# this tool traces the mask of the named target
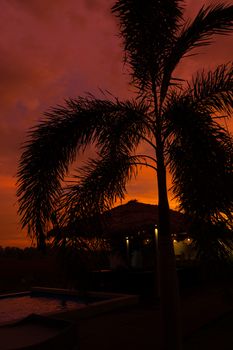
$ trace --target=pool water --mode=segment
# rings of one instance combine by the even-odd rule
[[[0,299],[0,323],[12,321],[23,318],[27,316],[32,313],[41,314],[53,313],[67,311],[74,309],[80,309],[85,307],[86,305],[85,303],[75,298],[65,298],[46,296],[35,296],[28,293],[28,295],[17,296],[6,298]]]

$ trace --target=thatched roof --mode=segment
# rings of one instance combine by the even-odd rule
[[[84,219],[77,220],[74,224],[58,229],[61,234],[65,236],[91,236],[102,235],[106,237],[117,237],[137,234],[138,232],[143,233],[153,233],[156,225],[158,224],[158,206],[149,204],[141,203],[135,200],[133,200],[125,204],[115,207],[112,209],[99,216],[83,220]],[[187,225],[185,217],[183,214],[173,210],[170,210],[171,228],[171,233],[176,234],[187,231]],[[57,229],[53,229],[49,232],[48,237],[53,237],[57,236]]]
[[[103,215],[102,226],[103,224],[103,231],[107,234],[113,235],[118,234],[134,234],[140,231],[146,231],[153,230],[158,223],[158,206],[149,204],[141,203],[135,200],[134,200],[122,205],[118,206],[112,209],[108,212]],[[171,228],[173,234],[183,232],[187,230],[187,225],[185,221],[185,217],[183,214],[173,210],[170,210]]]

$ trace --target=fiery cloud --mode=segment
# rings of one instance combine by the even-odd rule
[[[117,35],[117,29],[115,20],[110,13],[110,7],[114,1],[104,0],[59,0],[55,1],[41,0],[3,0],[1,4],[0,27],[1,31],[0,46],[0,106],[1,110],[0,131],[0,204],[0,219],[1,223],[0,238],[0,244],[4,245],[11,244],[19,245],[28,244],[23,233],[20,233],[19,219],[16,214],[15,177],[20,151],[20,146],[25,139],[26,132],[41,116],[43,112],[50,106],[63,103],[64,98],[82,95],[88,91],[96,95],[100,95],[99,88],[110,90],[113,94],[122,98],[127,98],[132,95],[132,89],[127,85],[128,77],[122,63],[121,44]],[[220,63],[230,61],[233,53],[232,38],[222,38],[205,51],[201,50],[201,55],[184,60],[182,67],[177,70],[177,75],[188,78],[200,67],[210,68]],[[151,171],[144,171],[137,180],[130,185],[128,199],[135,198],[147,202],[156,202],[156,185],[154,177]],[[187,16],[192,17],[203,4],[212,1],[190,0],[187,3]]]

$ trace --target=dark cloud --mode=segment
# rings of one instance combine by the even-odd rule
[[[12,208],[16,200],[14,185],[8,185],[14,183],[20,151],[20,145],[25,139],[26,132],[30,126],[34,125],[48,107],[63,103],[64,98],[82,95],[88,91],[100,96],[99,88],[110,90],[113,94],[122,98],[127,98],[132,95],[131,88],[127,85],[128,77],[122,67],[122,59],[121,44],[117,34],[116,22],[109,11],[114,1],[100,0],[1,0],[0,27],[1,32],[0,45],[0,180],[2,184],[1,191],[5,191],[1,198],[0,207],[7,215],[7,221],[1,216],[0,244],[2,239],[14,240],[19,228],[16,224],[19,220],[16,214],[16,210]],[[176,71],[178,75],[187,78],[202,66],[208,67],[232,59],[232,38],[222,38],[217,40],[215,45],[200,55],[183,61],[182,67]],[[137,181],[132,183],[129,187],[129,198],[138,198],[145,201],[154,202],[155,194],[155,185],[153,176],[149,172],[144,172]],[[187,16],[192,17],[203,3],[208,2],[199,0],[187,0]]]
[[[69,1],[59,0],[54,1],[52,0],[8,0],[9,4],[13,7],[18,11],[23,11],[30,15],[37,17],[40,19],[47,20],[51,17],[55,16],[57,12],[61,16],[62,13],[65,14],[64,11],[65,9],[69,8]],[[62,12],[60,11],[63,10]]]
[[[102,9],[103,1],[99,0],[86,0],[85,3],[86,8],[89,10],[99,10],[101,7]]]

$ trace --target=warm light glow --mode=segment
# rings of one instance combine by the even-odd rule
[[[125,237],[126,243],[127,259],[129,259],[129,237]]]
[[[177,240],[175,239],[173,239],[173,243],[177,243]]]
[[[185,243],[188,245],[192,243],[192,239],[188,238],[186,240],[185,238]]]
[[[158,229],[156,225],[155,227],[155,238],[156,250],[158,253]]]
[[[150,239],[145,239],[143,242],[144,245],[148,245],[150,243]]]

